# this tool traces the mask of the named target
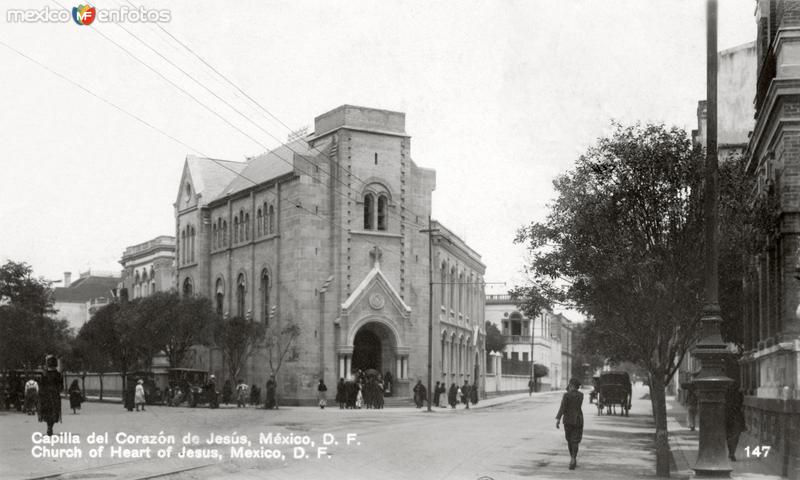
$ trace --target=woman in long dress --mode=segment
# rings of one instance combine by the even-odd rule
[[[53,435],[53,425],[57,422],[61,421],[61,400],[60,393],[63,388],[63,380],[61,374],[57,371],[58,362],[55,356],[47,356],[46,363],[46,370],[43,376],[40,385],[39,398],[38,421],[47,423],[47,436]]]
[[[73,410],[73,414],[77,414],[77,410],[80,410],[83,399],[83,395],[78,384],[78,380],[74,379],[70,386],[68,390],[70,404],[70,408]]]
[[[583,399],[583,393],[579,392],[580,383],[576,378],[572,378],[569,382],[567,389],[568,391],[563,395],[561,405],[556,417],[556,428],[560,428],[559,425],[563,416],[564,430],[566,439],[568,444],[568,448],[571,458],[569,469],[575,470],[577,462],[578,446],[582,439],[583,425],[584,424],[581,406]]]
[[[324,383],[324,379],[320,379],[318,387],[318,398],[320,409],[324,409],[327,404],[327,387]]]
[[[145,393],[143,385],[143,380],[139,379],[135,388],[134,401],[136,407],[136,411],[139,411],[140,405],[142,411],[145,411]]]

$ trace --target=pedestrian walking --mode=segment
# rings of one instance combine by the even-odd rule
[[[535,388],[535,381],[531,378],[528,383],[529,393],[529,397],[533,395],[532,394]]]
[[[253,407],[257,406],[260,401],[260,392],[256,384],[253,384],[250,390],[250,403]]]
[[[274,375],[271,375],[266,384],[266,390],[265,409],[277,409],[276,392],[276,383]]]
[[[356,386],[357,390],[356,397],[355,406],[357,409],[361,409],[363,405],[364,400],[363,397],[362,388],[360,383],[357,383]]]
[[[249,386],[240,379],[239,380],[236,388],[237,408],[246,406],[248,395]]]
[[[344,378],[340,378],[339,382],[337,383],[337,387],[335,400],[338,404],[340,409],[344,409],[346,402],[345,383]]]
[[[57,371],[58,361],[55,356],[49,355],[46,359],[46,370],[42,378],[39,393],[39,399],[38,420],[47,424],[47,436],[53,435],[53,425],[57,422],[61,422],[61,400],[60,393],[63,388],[63,382],[62,375]]]
[[[423,404],[426,397],[426,387],[422,384],[421,379],[419,379],[413,390],[414,394],[414,400],[417,408],[422,408]]]
[[[729,388],[726,395],[726,432],[729,457],[730,461],[736,461],[735,453],[738,445],[740,435],[746,428],[743,407],[743,395],[739,388],[739,383],[732,383]]]
[[[222,393],[222,402],[226,405],[228,405],[231,399],[233,392],[233,388],[230,379],[226,379],[223,386]]]
[[[434,395],[433,402],[434,406],[439,407],[440,399],[440,383],[438,380],[434,388]]]
[[[478,390],[477,386],[474,382],[470,387],[470,400],[473,405],[478,403]]]
[[[461,402],[465,404],[465,409],[469,409],[470,397],[470,386],[467,380],[466,381],[465,379],[464,384],[461,388]]]
[[[145,411],[145,393],[143,385],[143,380],[139,379],[135,388],[134,400],[136,411],[138,412],[141,405],[141,411]]]
[[[450,387],[448,393],[448,402],[451,408],[455,410],[456,406],[458,395],[458,389],[456,386],[455,382],[453,382]]]
[[[74,379],[70,386],[68,390],[70,404],[70,408],[73,410],[73,414],[77,414],[77,410],[80,410],[82,403],[84,399],[83,395],[78,384],[78,380]]]
[[[32,377],[25,383],[24,390],[24,411],[29,415],[33,415],[36,413],[39,397],[39,385]]]
[[[563,395],[560,407],[556,417],[556,428],[560,428],[560,423],[563,416],[564,430],[571,459],[569,466],[569,470],[575,470],[577,463],[578,446],[582,439],[583,427],[583,417],[581,408],[584,394],[579,391],[580,383],[576,378],[572,378],[569,382],[567,389],[568,391]]]
[[[687,411],[687,419],[690,430],[694,431],[696,427],[696,422],[698,411],[698,397],[697,399],[695,388],[693,384],[690,384],[687,391],[686,403]]]
[[[325,384],[323,379],[320,379],[317,390],[318,392],[318,401],[320,409],[324,409],[327,404],[327,387]]]

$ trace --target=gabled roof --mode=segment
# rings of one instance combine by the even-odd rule
[[[310,161],[301,161],[305,159],[309,159],[328,154],[330,141],[319,142],[312,150],[305,139],[299,139],[250,159],[246,162],[236,162],[187,156],[187,164],[195,192],[203,197],[201,202],[205,204],[224,197],[291,173],[296,170],[300,173],[311,174],[313,166]]]
[[[213,159],[188,155],[186,161],[189,175],[190,175],[195,193],[201,195],[202,203],[207,203],[218,197],[225,188],[247,167],[248,163]]]
[[[410,315],[411,309],[400,296],[380,269],[379,263],[376,263],[372,270],[366,276],[345,302],[340,306],[344,310],[351,308],[363,295],[372,283],[382,284],[385,289],[390,293],[390,300],[395,303],[402,313]]]
[[[55,287],[53,297],[56,302],[71,303],[81,303],[102,297],[107,298],[111,297],[111,290],[117,287],[122,277],[109,277],[89,275],[78,279],[72,283],[69,287]]]

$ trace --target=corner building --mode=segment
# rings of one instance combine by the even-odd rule
[[[753,194],[768,199],[774,222],[771,232],[762,232],[757,245],[758,251],[750,258],[743,285],[746,302],[742,326],[744,355],[740,362],[748,437],[746,445],[769,445],[772,451],[763,461],[787,478],[800,478],[800,128],[800,0],[760,0],[756,3],[757,39],[757,73],[755,104],[755,124],[747,150],[747,172],[753,183]]]
[[[319,377],[333,390],[339,378],[349,378],[359,369],[373,369],[394,376],[394,397],[408,398],[417,379],[427,380],[429,304],[429,252],[427,227],[436,172],[417,166],[410,157],[410,137],[406,134],[404,113],[345,105],[316,117],[313,133],[242,163],[188,156],[186,160],[175,205],[177,256],[177,287],[183,294],[208,296],[221,316],[243,316],[276,329],[292,321],[301,332],[278,375],[279,394],[283,403],[313,404]],[[484,389],[483,266],[479,255],[442,225],[434,221],[433,246],[433,380],[462,383],[466,379]],[[263,386],[269,375],[268,349],[262,344],[251,357],[241,376],[247,382]],[[207,369],[222,379],[228,378],[219,350],[197,349],[187,365]]]

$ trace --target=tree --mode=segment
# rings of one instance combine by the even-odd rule
[[[67,321],[53,319],[52,315],[56,313],[53,307],[54,302],[49,282],[32,277],[32,268],[25,263],[7,261],[0,269],[0,369],[21,368],[32,369],[42,365],[46,354],[54,354],[60,357],[69,352],[69,346],[73,333]]]
[[[487,354],[491,352],[501,352],[505,349],[506,343],[505,339],[498,327],[490,321],[486,321],[485,326],[486,334],[485,347]]]
[[[532,278],[530,283],[514,291],[526,300],[524,312],[530,317],[554,303],[569,302],[591,318],[585,324],[586,351],[619,360],[628,360],[645,367],[651,376],[651,395],[656,423],[656,471],[659,476],[669,476],[669,453],[664,389],[697,335],[702,295],[703,237],[702,196],[702,149],[693,146],[684,131],[659,125],[615,126],[613,134],[600,140],[577,160],[574,169],[554,180],[557,197],[550,206],[546,221],[533,223],[519,230],[516,242],[526,244],[531,254],[531,262],[526,269]]]
[[[111,371],[118,371],[122,374],[124,391],[127,373],[134,371],[143,362],[142,355],[142,349],[139,344],[142,334],[137,323],[135,306],[130,304],[110,303],[100,308],[81,329],[78,336],[87,355],[87,361],[89,366],[100,373]]]
[[[215,344],[221,349],[228,366],[229,378],[234,379],[239,378],[240,371],[252,353],[254,348],[263,341],[266,333],[266,328],[264,323],[247,320],[239,316],[235,316],[229,319],[221,319],[216,323],[214,337]]]
[[[285,361],[293,350],[294,343],[301,333],[300,327],[289,319],[282,327],[276,324],[270,327],[266,333],[266,343],[268,363],[271,374],[277,377],[279,371]]]
[[[150,363],[155,352],[164,351],[171,367],[179,367],[185,358],[186,354],[193,345],[207,345],[211,343],[214,326],[217,316],[212,307],[210,300],[204,297],[196,296],[181,297],[174,292],[157,292],[141,299],[135,308],[136,322],[140,328],[141,340],[145,343],[139,347]]]

